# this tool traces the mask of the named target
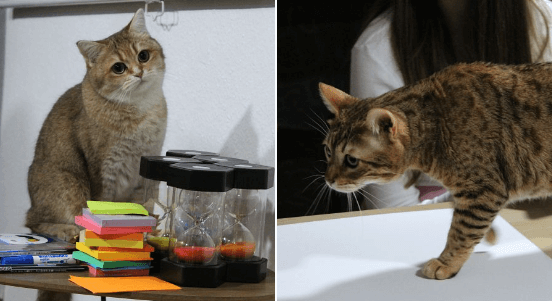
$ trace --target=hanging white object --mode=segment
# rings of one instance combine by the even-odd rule
[[[164,1],[160,0],[146,0],[145,9],[145,15],[148,16],[148,5],[151,3],[160,3],[161,5],[161,11],[156,13],[156,15],[151,17],[154,19],[153,20],[155,21],[164,14]]]

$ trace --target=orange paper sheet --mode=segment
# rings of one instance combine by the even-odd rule
[[[89,230],[81,230],[80,237],[79,241],[89,247],[102,247],[119,248],[142,249],[144,248],[143,233],[139,233],[119,235],[99,235]]]
[[[102,293],[111,293],[124,292],[143,291],[172,290],[180,290],[180,287],[159,279],[155,277],[149,276],[125,277],[82,277],[70,276],[69,282],[70,281],[90,291],[95,294]]]

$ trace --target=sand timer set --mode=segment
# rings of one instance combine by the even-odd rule
[[[217,154],[193,151],[167,151],[166,156],[142,157],[140,173],[146,180],[145,201],[154,201],[164,210],[158,221],[158,229],[147,237],[147,241],[157,249],[154,256],[158,261],[159,276],[170,282],[183,286],[216,287],[226,281],[237,282],[260,282],[266,277],[267,259],[262,257],[262,253],[267,190],[273,186],[274,178],[274,168],[250,163],[245,160],[218,156]]]

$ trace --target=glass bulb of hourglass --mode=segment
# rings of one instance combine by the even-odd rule
[[[234,259],[247,259],[252,257],[255,251],[256,244],[254,237],[247,227],[246,227],[240,222],[238,221],[232,225],[224,230],[223,233],[221,249],[221,255],[224,257]]]
[[[225,207],[226,212],[231,216],[235,218],[242,217],[249,215],[254,212],[256,208],[260,201],[260,197],[258,191],[254,190],[236,189],[227,192]]]
[[[201,220],[205,220],[208,216],[212,214],[215,209],[217,202],[217,197],[216,193],[204,192],[191,191],[187,191],[184,197],[185,201],[183,206],[186,213],[192,218],[197,221]]]
[[[256,210],[256,206],[259,202],[259,195],[257,191],[240,189],[235,189],[227,193],[227,201],[225,205],[225,209],[229,217],[232,221],[230,226],[224,229],[223,233],[221,249],[221,255],[226,258],[237,259],[246,259],[251,258],[254,254],[256,246],[255,238],[251,232],[241,221]]]
[[[190,263],[205,263],[210,261],[214,256],[216,250],[214,241],[211,238],[198,224],[185,232],[183,236],[177,241],[173,250],[174,254],[182,261]]]
[[[176,214],[179,218],[175,219],[173,227],[176,233],[184,233],[178,235],[172,251],[179,260],[189,263],[207,263],[214,257],[216,249],[216,245],[211,237],[204,228],[204,223],[214,211],[217,203],[217,195],[209,192],[187,191],[182,190],[182,194],[179,198],[181,201],[176,210]]]

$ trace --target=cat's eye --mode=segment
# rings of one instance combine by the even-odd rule
[[[148,61],[150,56],[149,57],[149,52],[146,50],[142,50],[138,55],[138,60],[143,63]]]
[[[324,148],[325,154],[328,159],[331,158],[331,151],[327,145],[325,145]]]
[[[120,62],[118,62],[114,64],[111,69],[114,73],[119,74],[120,74],[124,73],[127,68],[125,64]]]
[[[359,160],[356,158],[349,155],[345,155],[345,165],[349,167],[354,168],[358,166]]]

